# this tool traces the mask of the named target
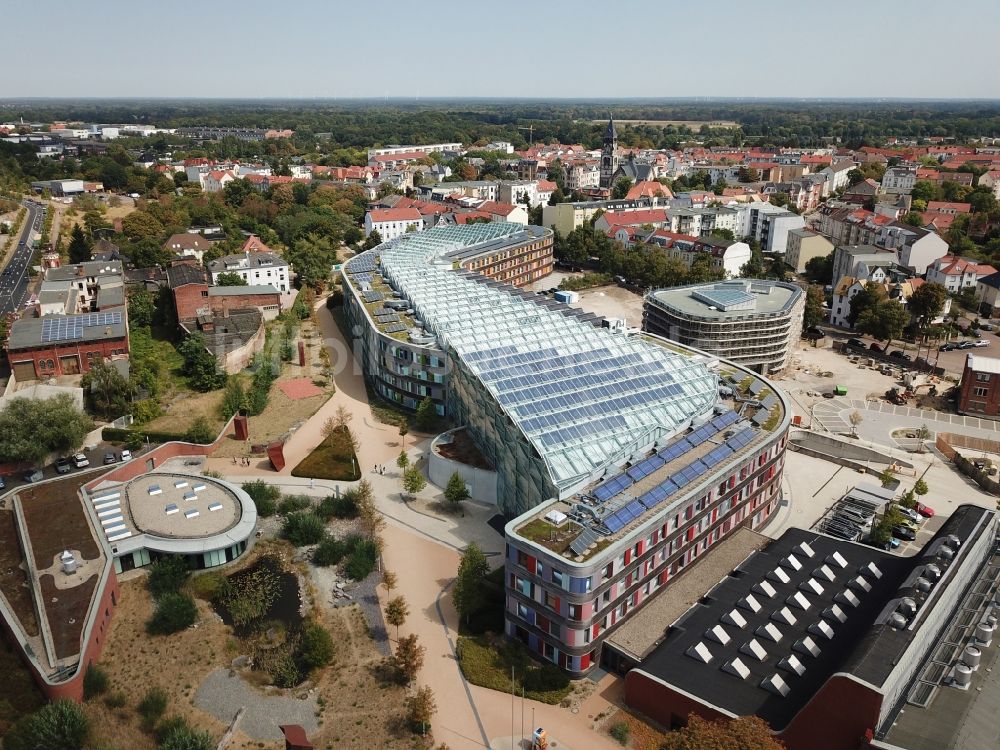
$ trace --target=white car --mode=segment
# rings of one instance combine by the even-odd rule
[[[82,453],[78,453],[73,456],[72,459],[74,466],[79,469],[86,467],[90,465],[89,459]]]
[[[123,449],[120,453],[119,458],[121,462],[125,462],[131,460],[132,456],[131,452],[127,449]]]
[[[989,347],[990,341],[981,339],[973,342],[974,347],[979,348],[985,347]]]

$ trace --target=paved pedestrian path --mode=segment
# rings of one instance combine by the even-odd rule
[[[817,403],[813,408],[813,417],[817,426],[824,431],[844,435],[851,433],[850,415],[856,410],[863,418],[856,431],[860,438],[881,444],[896,447],[897,443],[892,437],[892,432],[901,429],[918,428],[925,424],[933,432],[949,432],[992,439],[1000,439],[1000,421],[940,412],[893,404],[882,401],[868,401],[857,399],[834,398]]]

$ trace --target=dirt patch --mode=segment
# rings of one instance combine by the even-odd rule
[[[93,595],[100,576],[95,574],[79,585],[66,589],[56,588],[53,576],[46,574],[39,577],[41,594],[56,656],[60,660],[80,653],[81,645],[81,636]]]
[[[0,589],[28,635],[33,636],[38,635],[38,627],[27,575],[15,525],[15,514],[11,511],[0,511]]]
[[[52,566],[57,556],[67,549],[78,549],[84,561],[100,558],[100,552],[77,491],[90,477],[73,477],[68,479],[50,482],[20,490],[19,494],[37,568],[43,570]],[[53,519],[58,519],[58,523],[53,523]]]
[[[313,383],[311,379],[307,378],[296,378],[276,383],[278,387],[289,399],[298,400],[322,395],[324,391]]]
[[[207,393],[175,392],[163,402],[164,415],[137,428],[140,431],[144,429],[154,432],[176,433],[181,434],[186,433],[196,419],[203,416],[214,429],[221,429],[223,422],[219,412],[224,393],[220,390]]]
[[[10,645],[5,638],[0,637],[0,675],[4,676],[0,683],[0,737],[2,737],[12,724],[23,715],[35,711],[45,703],[44,697],[38,689],[31,674],[19,655]]]

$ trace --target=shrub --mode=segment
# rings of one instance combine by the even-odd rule
[[[84,697],[85,701],[105,693],[108,689],[110,685],[110,678],[103,668],[96,664],[93,664],[88,667],[83,679]]]
[[[278,506],[278,513],[281,515],[288,515],[295,512],[308,509],[311,505],[311,501],[309,497],[305,495],[289,495],[283,497]]]
[[[85,745],[89,731],[89,722],[81,706],[69,700],[58,700],[43,707],[38,711],[19,720],[3,737],[3,747],[7,750],[81,750]]]
[[[118,709],[127,705],[128,697],[124,691],[112,691],[104,700],[107,707],[113,709]]]
[[[277,504],[281,495],[280,489],[261,480],[255,480],[244,484],[243,483],[242,488],[250,497],[254,502],[257,508],[258,515],[262,517],[268,517],[274,515],[277,509]]]
[[[148,728],[154,726],[160,719],[165,712],[168,704],[168,697],[166,692],[162,689],[158,687],[153,687],[148,690],[143,698],[138,704],[137,709],[143,720],[144,725]]]
[[[327,567],[338,564],[343,558],[347,551],[345,544],[339,540],[327,534],[319,544],[313,554],[312,561],[315,565],[322,567]]]
[[[286,517],[281,532],[282,536],[296,546],[304,546],[318,543],[324,538],[325,527],[321,518],[311,512],[294,512]]]
[[[379,551],[375,541],[367,538],[354,538],[358,540],[353,545],[346,563],[344,573],[354,580],[360,581],[366,578],[376,567]]]
[[[515,670],[515,693],[523,686],[525,697],[549,704],[557,704],[568,695],[572,688],[568,676],[553,664],[535,664],[522,645],[509,641],[495,647],[483,637],[459,637],[457,651],[460,667],[466,679],[473,684],[499,691],[511,692],[511,667]]]
[[[197,618],[197,606],[193,597],[189,594],[178,592],[165,593],[158,600],[153,615],[146,625],[147,631],[153,635],[168,635],[191,626]]]
[[[310,670],[324,666],[330,663],[334,654],[334,644],[329,632],[318,623],[309,620],[303,627],[300,645],[299,656],[301,663],[306,670]]]
[[[356,492],[348,491],[338,497],[333,495],[323,498],[315,510],[314,513],[325,521],[335,518],[351,519],[357,517],[358,513],[357,500]]]
[[[618,722],[610,728],[609,733],[612,737],[622,745],[625,745],[628,741],[630,734],[629,726],[623,722]]]
[[[208,733],[196,730],[190,727],[184,719],[177,717],[173,717],[162,724],[157,730],[158,750],[215,750],[216,744]]]
[[[208,601],[214,601],[226,582],[225,576],[216,571],[210,571],[194,576],[187,585],[188,590],[196,597]]]
[[[246,401],[246,393],[241,380],[235,376],[230,376],[228,379],[222,403],[220,406],[220,413],[223,419],[227,420],[244,408]]]
[[[194,421],[185,434],[185,441],[198,444],[211,444],[216,438],[219,432],[214,429],[205,417],[199,415]]]
[[[131,412],[134,422],[141,424],[151,421],[162,415],[162,410],[159,403],[155,399],[149,398],[134,402],[131,406]]]
[[[190,572],[186,558],[178,556],[161,558],[151,565],[147,582],[147,587],[154,598],[158,598],[167,593],[178,592],[188,579]]]

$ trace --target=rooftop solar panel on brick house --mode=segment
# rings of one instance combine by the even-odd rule
[[[44,343],[83,339],[85,328],[122,324],[122,312],[104,312],[65,316],[54,315],[42,317],[41,341]]]

